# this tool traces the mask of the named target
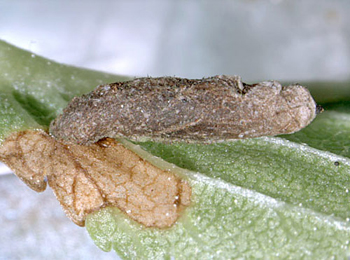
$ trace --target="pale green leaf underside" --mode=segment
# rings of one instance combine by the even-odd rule
[[[322,86],[320,94],[316,87],[311,89],[322,103],[332,103],[332,109],[321,115],[308,127],[298,133],[280,138],[264,138],[207,145],[181,144],[164,144],[149,142],[138,144],[143,148],[158,156],[187,170],[180,169],[146,153],[137,146],[126,142],[125,144],[160,167],[171,168],[189,180],[193,190],[193,201],[179,222],[173,227],[167,230],[147,229],[128,219],[117,209],[107,208],[89,216],[87,223],[87,229],[97,245],[106,250],[115,249],[122,258],[164,258],[173,256],[179,259],[194,257],[199,259],[212,258],[256,257],[273,258],[312,256],[314,258],[327,258],[333,256],[344,257],[349,254],[350,227],[349,223],[350,213],[349,193],[350,185],[350,116],[348,112],[349,90],[340,83],[339,88],[330,90]],[[73,96],[88,92],[99,84],[121,80],[127,78],[62,65],[36,56],[0,41],[0,142],[13,131],[40,128],[46,129],[50,121],[58,115]],[[338,107],[337,100],[341,100],[343,105]]]
[[[102,249],[108,250],[112,247],[126,258],[132,257],[127,252],[136,252],[135,256],[149,259],[175,256],[181,259],[189,258],[204,259],[214,256],[223,259],[230,257],[271,257],[282,258],[288,256],[295,259],[312,254],[315,259],[333,255],[343,256],[347,255],[350,236],[349,215],[350,211],[349,182],[350,163],[347,159],[278,138],[262,138],[257,139],[210,145],[192,145],[186,144],[168,145],[144,142],[141,146],[182,167],[190,168],[201,173],[188,172],[184,173],[189,179],[194,193],[193,206],[187,210],[182,220],[171,229],[162,231],[143,228],[139,225],[128,220],[117,210],[106,209],[89,217],[87,228]],[[151,159],[157,165],[165,164],[157,159]],[[339,162],[341,166],[334,166],[335,161]],[[172,168],[164,165],[163,168]]]
[[[334,216],[345,220],[350,217],[350,195],[349,191],[350,169],[349,165],[350,160],[301,145],[295,144],[279,138],[261,138],[241,141],[227,142],[219,144],[205,145],[182,144],[170,145],[149,142],[141,144],[149,152],[181,167],[201,173],[213,179],[219,179],[236,186],[246,188],[294,205],[301,205],[305,208],[309,208],[317,212]],[[339,162],[341,166],[335,166],[334,162]]]

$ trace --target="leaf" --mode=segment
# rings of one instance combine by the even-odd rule
[[[123,80],[127,79],[127,77],[119,76],[63,65],[19,49],[0,40],[0,143],[13,131],[17,131],[29,129],[47,129],[50,121],[56,117],[73,97],[90,91],[99,84]]]
[[[66,214],[74,223],[80,226],[84,226],[86,217],[91,212],[107,206],[115,206],[122,210],[131,218],[149,227],[157,227],[162,228],[172,226],[177,220],[185,207],[189,205],[191,196],[191,189],[187,182],[182,180],[170,172],[161,170],[142,159],[114,139],[106,138],[88,146],[69,143],[68,145],[55,139],[43,131],[33,131],[27,130],[14,133],[9,136],[0,148],[0,157],[26,185],[38,192],[44,191],[47,185],[45,178]]]
[[[251,258],[269,258],[273,257],[298,259],[312,254],[313,258],[321,258],[325,256],[344,256],[348,253],[349,233],[349,160],[302,145],[295,144],[279,138],[262,138],[258,139],[211,145],[192,145],[186,144],[168,145],[143,142],[142,146],[173,163],[191,168],[202,173],[187,172],[186,176],[190,176],[193,193],[193,207],[187,211],[182,221],[169,230],[155,230],[145,229],[117,214],[117,210],[107,209],[89,217],[87,224],[87,229],[101,248],[108,251],[112,247],[126,258],[132,258],[127,252],[135,252],[136,258],[175,257],[180,259],[217,257],[221,259],[238,257]],[[334,160],[340,161],[340,167],[334,165]],[[156,165],[161,165],[165,162],[152,162]]]
[[[350,228],[349,223],[350,211],[349,207],[350,167],[348,144],[350,133],[350,125],[347,102],[350,100],[346,84],[340,84],[339,91],[324,87],[320,93],[315,92],[316,88],[310,88],[319,97],[318,101],[333,110],[326,112],[315,120],[311,125],[300,132],[280,138],[262,138],[207,145],[181,144],[165,144],[149,142],[134,144],[124,141],[124,145],[148,160],[161,169],[170,169],[181,176],[186,177],[192,187],[193,195],[192,203],[173,227],[166,229],[146,228],[130,219],[118,209],[108,207],[88,216],[86,227],[96,244],[105,251],[113,249],[123,258],[185,258],[298,258],[307,257],[318,258],[345,257],[349,255]],[[46,129],[49,122],[59,114],[73,96],[90,91],[98,84],[126,79],[127,78],[61,65],[0,42],[0,142],[12,132],[29,129]],[[147,153],[144,149],[168,161],[164,161]]]
[[[103,249],[109,251],[112,247],[124,258],[167,258],[173,256],[180,259],[193,258],[197,259],[217,257],[221,259],[241,257],[246,258],[293,258],[297,259],[309,256],[313,258],[344,257],[349,256],[350,182],[350,165],[348,150],[350,116],[343,112],[327,111],[306,128],[298,133],[284,137],[296,141],[296,144],[280,138],[265,138],[245,140],[208,145],[182,144],[166,144],[150,142],[138,143],[143,149],[180,167],[194,171],[181,173],[190,177],[193,191],[193,205],[176,226],[168,230],[150,230],[128,220],[120,214],[118,210],[106,209],[91,215],[87,222],[87,228],[97,244]],[[156,159],[147,158],[154,164],[159,166],[165,163]],[[128,146],[139,154],[144,154],[138,147]]]
[[[349,136],[350,130],[350,113],[340,112],[330,110],[332,111],[327,111],[317,117],[314,122],[304,129],[292,135],[284,135],[283,138],[299,143],[305,143],[312,147],[325,151],[331,152],[335,154],[350,158],[350,140]]]

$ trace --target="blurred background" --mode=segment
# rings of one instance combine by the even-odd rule
[[[350,79],[350,1],[342,0],[306,0],[302,1],[286,0],[226,0],[214,1],[196,0],[180,1],[170,0],[148,1],[137,0],[71,1],[66,0],[54,1],[4,1],[0,1],[0,39],[43,56],[62,63],[125,75],[136,76],[176,76],[192,78],[198,78],[220,74],[239,75],[246,81],[267,80],[271,79],[297,81],[322,80],[339,81]],[[96,248],[85,230],[76,226],[66,218],[50,189],[42,194],[38,194],[30,190],[22,183],[4,166],[0,166],[0,208],[0,259],[116,259],[115,252],[105,253]]]
[[[311,79],[334,79],[350,77],[350,2],[345,0],[306,0],[302,1],[284,0],[267,0],[173,1],[169,0],[153,1],[132,0],[124,1],[13,1],[0,1],[0,38],[25,49],[60,62],[120,74],[143,76],[147,75],[154,76],[174,75],[183,77],[198,78],[219,74],[237,74],[248,80],[275,79],[288,79],[301,81]]]

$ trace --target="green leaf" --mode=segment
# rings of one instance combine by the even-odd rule
[[[291,141],[299,143],[305,143],[312,147],[316,148],[320,150],[327,151],[331,152],[335,154],[350,158],[350,111],[347,113],[330,110],[332,111],[327,111],[317,117],[312,124],[311,124],[304,129],[292,135],[284,135],[283,137]]]
[[[47,129],[49,124],[62,110],[74,96],[83,94],[88,92],[95,88],[99,84],[118,81],[127,79],[127,77],[118,76],[109,74],[60,64],[33,54],[10,45],[0,40],[0,143],[13,131],[18,131],[26,129]]]
[[[260,138],[247,140],[208,145],[192,145],[188,144],[168,145],[156,143],[146,143],[140,144],[149,152],[181,167],[204,174],[212,179],[218,179],[230,184],[252,190],[286,203],[307,208],[319,213],[336,216],[344,220],[350,217],[350,197],[348,193],[349,185],[349,161],[343,158],[335,156],[281,139],[275,138]],[[335,161],[339,162],[342,166],[334,166]]]
[[[319,116],[310,126],[297,133],[276,138],[268,137],[207,145],[193,144],[166,144],[150,142],[134,144],[123,140],[123,144],[161,169],[169,169],[187,179],[192,186],[193,194],[192,205],[186,209],[178,222],[169,229],[146,228],[128,218],[116,208],[105,208],[88,216],[86,223],[88,232],[97,245],[106,252],[113,248],[122,258],[129,259],[141,258],[160,259],[174,257],[178,259],[247,258],[344,258],[349,255],[350,227],[350,160],[349,155],[350,119],[350,100],[349,85],[346,81],[333,88],[320,84],[310,87],[318,101],[328,110]],[[91,91],[98,84],[127,79],[123,77],[58,64],[14,47],[4,42],[0,42],[0,142],[13,131],[38,128],[47,129],[49,122],[59,114],[72,97]]]
[[[199,145],[183,144],[169,145],[147,142],[140,145],[149,151],[175,164],[201,173],[192,172],[176,169],[189,177],[194,193],[193,205],[185,213],[182,220],[170,230],[147,229],[127,219],[117,209],[106,209],[91,215],[87,222],[87,229],[99,247],[105,250],[110,250],[112,246],[124,258],[166,258],[172,256],[181,259],[198,259],[216,257],[222,259],[239,257],[250,258],[287,258],[298,259],[311,254],[315,259],[333,255],[346,257],[348,250],[350,229],[349,224],[349,176],[350,164],[347,159],[278,138],[261,138],[248,140],[209,145]],[[174,167],[157,158],[147,158],[155,164],[165,169]],[[129,145],[136,152],[147,157],[137,146]],[[336,160],[341,164],[337,167],[333,164]]]

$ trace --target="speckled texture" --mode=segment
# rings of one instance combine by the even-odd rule
[[[175,223],[184,207],[190,205],[191,189],[187,182],[180,179],[170,172],[159,169],[129,150],[113,139],[106,139],[90,146],[74,145],[67,145],[56,140],[43,131],[33,131],[29,131],[15,133],[5,140],[4,144],[0,148],[0,159],[8,165],[16,174],[22,180],[30,187],[37,191],[44,191],[46,187],[45,177],[67,215],[75,223],[83,227],[87,214],[107,206],[116,206],[133,219],[146,226],[163,228],[171,226]]]
[[[316,114],[316,104],[307,89],[299,85],[283,87],[276,81],[271,81],[250,85],[244,84],[238,76],[226,76],[222,75],[196,80],[170,77],[152,78],[139,78],[131,81],[102,85],[92,92],[83,96],[74,98],[61,115],[52,122],[50,128],[50,133],[57,138],[80,144],[91,144],[104,137],[118,137],[122,136],[137,140],[148,139],[168,141],[209,142],[215,141],[277,135],[296,132],[309,124],[314,118]]]

